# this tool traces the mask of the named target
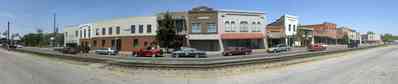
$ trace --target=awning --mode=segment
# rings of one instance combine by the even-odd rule
[[[265,36],[264,35],[262,32],[257,32],[253,33],[255,32],[251,32],[249,33],[225,33],[221,35],[222,39],[230,40],[237,39],[264,39]]]
[[[268,38],[278,39],[281,38],[285,38],[286,36],[284,33],[280,32],[270,32],[268,33],[267,34]]]

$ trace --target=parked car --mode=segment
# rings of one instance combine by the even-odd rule
[[[327,49],[327,45],[326,47],[325,44],[313,44],[311,45],[310,45],[306,48],[310,51],[322,51]]]
[[[151,57],[157,57],[162,55],[162,50],[160,48],[156,48],[150,47],[149,48],[138,50],[140,51],[134,52],[133,53],[134,56]]]
[[[277,44],[277,45],[270,47],[272,48],[267,49],[267,52],[274,53],[276,53],[284,51],[288,51],[290,49],[287,45],[283,44]]]
[[[60,50],[62,53],[69,54],[75,54],[80,53],[80,48],[68,47],[66,47]]]
[[[23,48],[25,46],[18,44],[17,43],[16,48]]]
[[[239,55],[248,55],[252,53],[252,50],[248,48],[244,47],[229,47],[225,48],[225,49],[223,53],[224,56]]]
[[[202,58],[206,57],[206,52],[198,50],[194,48],[191,48],[183,47],[173,52],[172,53],[172,57],[189,57]]]
[[[118,50],[111,48],[97,48],[95,51],[96,54],[107,55],[117,55],[118,54]]]

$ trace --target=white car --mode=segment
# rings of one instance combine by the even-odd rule
[[[115,49],[109,48],[97,48],[95,51],[96,54],[109,55],[117,55],[118,53],[119,52]]]

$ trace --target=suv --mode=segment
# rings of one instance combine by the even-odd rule
[[[288,51],[290,49],[287,45],[283,44],[279,44],[277,45],[270,47],[272,48],[267,49],[267,52],[274,53],[276,53],[284,51]]]
[[[96,55],[97,54],[108,55],[117,55],[118,53],[119,52],[115,49],[109,48],[99,48],[95,50]]]
[[[225,48],[225,49],[223,53],[224,56],[239,55],[248,55],[253,52],[252,51],[252,50],[248,48],[244,47],[229,47]]]

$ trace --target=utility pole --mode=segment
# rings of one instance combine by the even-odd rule
[[[53,16],[53,34],[54,34],[52,38],[51,37],[52,42],[53,43],[51,43],[53,47],[55,47],[55,43],[56,45],[55,40],[57,34],[57,30],[56,19],[56,13],[54,13]]]
[[[9,47],[11,43],[10,36],[10,22],[8,20],[7,25],[7,41]]]

